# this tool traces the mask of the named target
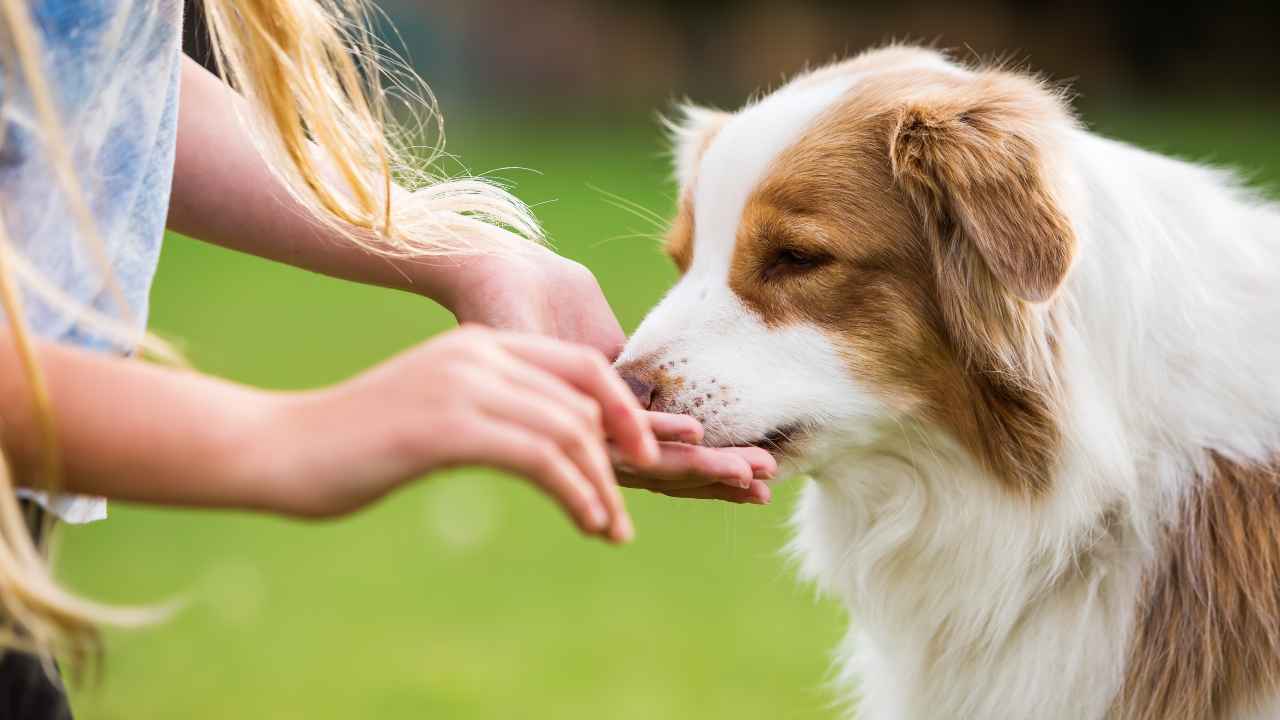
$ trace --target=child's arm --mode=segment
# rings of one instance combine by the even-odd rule
[[[328,389],[297,393],[269,393],[202,376],[45,343],[37,351],[50,388],[65,469],[61,490],[156,504],[269,511],[302,517],[327,517],[355,511],[414,478],[435,470],[467,464],[487,465],[525,476],[557,500],[583,531],[623,541],[632,530],[614,480],[604,437],[625,448],[628,457],[646,467],[658,460],[658,448],[648,423],[624,384],[598,353],[543,338],[467,327],[436,338],[352,380]],[[0,418],[6,453],[20,479],[39,468],[41,443],[27,386],[9,335],[0,328]]]
[[[170,228],[195,238],[344,279],[420,293],[448,307],[460,320],[507,330],[537,333],[590,346],[613,359],[626,340],[593,275],[581,265],[541,248],[522,255],[439,259],[432,261],[393,261],[373,255],[344,240],[329,237],[288,194],[257,152],[235,111],[238,95],[194,62],[184,59],[176,163],[169,219]],[[777,466],[764,450],[752,449],[717,450],[664,441],[661,460],[647,476],[625,476],[627,484],[682,497],[707,497],[738,502],[768,502],[769,492],[762,480],[772,476]],[[701,427],[689,418],[677,426],[700,437]],[[678,440],[681,432],[672,431],[661,439]],[[656,418],[659,431],[672,420]]]
[[[613,358],[625,339],[592,274],[579,264],[532,245],[531,252],[518,257],[475,257],[396,262],[374,255],[346,241],[326,236],[323,228],[312,221],[271,172],[255,148],[234,107],[242,101],[234,91],[190,59],[184,57],[176,161],[168,225],[175,231],[212,243],[344,279],[414,292],[437,300],[465,322],[475,322],[503,329],[540,333],[591,346]]]

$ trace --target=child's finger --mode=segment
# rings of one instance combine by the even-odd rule
[[[631,391],[600,353],[584,346],[578,346],[538,336],[507,333],[498,335],[499,342],[505,349],[524,360],[539,366],[566,381],[594,399],[600,404],[606,433],[623,452],[628,461],[641,468],[648,467],[658,460],[659,452],[657,442],[648,420]]]
[[[577,467],[594,489],[597,499],[602,503],[609,517],[608,529],[610,539],[619,542],[630,541],[632,532],[631,525],[613,471],[611,461],[594,418],[582,418],[552,398],[516,385],[495,390],[483,399],[483,407],[490,416],[502,422],[522,426],[527,432],[552,440]]]
[[[553,404],[561,406],[573,413],[585,423],[594,427],[598,436],[604,438],[602,411],[596,401],[553,374],[539,367],[512,356],[510,364],[502,369],[503,377],[514,387],[519,387],[545,397]]]
[[[692,416],[649,411],[645,413],[653,431],[658,440],[679,442],[694,445],[700,444],[703,440],[704,432],[702,425]]]
[[[634,538],[634,529],[625,508],[625,504],[613,473],[610,455],[603,444],[604,434],[601,411],[595,401],[554,375],[536,366],[514,358],[511,366],[506,368],[504,377],[515,387],[522,388],[543,397],[552,405],[561,407],[574,414],[591,433],[591,439],[582,438],[577,442],[572,442],[566,447],[580,465],[586,463],[589,468],[588,476],[596,486],[609,511],[612,521],[610,527],[610,539],[616,542],[627,542]],[[525,424],[532,418],[534,431],[542,430],[535,415],[515,419]]]
[[[768,505],[772,498],[772,492],[764,482],[754,481],[749,488],[738,488],[721,485],[710,485],[682,490],[676,490],[664,493],[670,496],[679,498],[717,500],[740,504],[747,504]]]
[[[743,458],[751,465],[756,480],[768,480],[774,478],[778,471],[778,462],[769,452],[757,447],[735,447],[733,448],[724,448],[723,451],[731,453]]]
[[[480,444],[478,456],[484,457],[486,464],[530,479],[565,511],[582,532],[592,535],[603,534],[609,526],[610,519],[594,488],[578,468],[553,441],[533,433],[520,425],[491,420],[478,425],[473,436]]]
[[[722,449],[668,442],[662,442],[660,446],[660,456],[658,462],[640,471],[628,470],[630,476],[624,479],[624,485],[662,491],[669,489],[680,489],[715,483],[742,488],[748,488],[755,473],[749,461],[738,455]]]

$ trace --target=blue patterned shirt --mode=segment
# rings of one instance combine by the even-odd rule
[[[0,211],[16,254],[69,299],[140,327],[145,327],[150,289],[164,234],[174,163],[181,50],[182,0],[32,0],[31,11],[41,47],[41,69],[54,98],[76,175],[100,236],[111,273],[124,297],[124,308],[108,287],[99,257],[82,236],[81,228],[50,163],[48,134],[35,112],[29,88],[17,68],[1,67]],[[98,350],[126,353],[132,348],[119,347],[82,326],[29,286],[22,286],[26,318],[33,331],[48,339]],[[50,506],[68,521],[87,521],[105,516],[105,504],[81,498],[57,498]]]

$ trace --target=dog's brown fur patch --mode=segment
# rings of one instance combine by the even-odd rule
[[[1045,176],[1043,152],[1038,141],[1046,129],[1070,124],[1059,99],[1033,81],[1020,76],[994,73],[953,93],[908,104],[896,114],[891,156],[895,176],[906,189],[922,218],[974,246],[995,278],[1018,297],[1035,303],[1048,300],[1067,276],[1075,254],[1076,240],[1072,227],[1056,201],[1051,184]]]
[[[1123,689],[1111,716],[1115,720],[1206,720],[1242,710],[1280,688],[1280,460],[1269,465],[1241,465],[1214,454],[1210,474],[1185,500],[1179,524],[1169,529],[1162,558],[1144,581],[1145,600],[1140,608]]]
[[[686,193],[679,205],[676,216],[666,234],[664,248],[666,252],[677,266],[681,273],[687,272],[692,261],[694,246],[694,218],[692,202],[690,193]]]

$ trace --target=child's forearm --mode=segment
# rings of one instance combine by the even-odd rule
[[[272,395],[206,377],[50,344],[39,344],[38,353],[51,393],[64,470],[60,490],[157,504],[246,509],[277,509],[281,500],[267,438],[271,415],[278,402]],[[41,466],[41,437],[32,409],[30,392],[8,335],[0,327],[0,427],[6,457],[20,484]]]
[[[586,531],[624,539],[629,527],[609,469],[609,451],[629,467],[646,470],[646,478],[630,478],[634,485],[678,496],[718,498],[739,502],[768,502],[768,489],[761,483],[777,469],[769,455],[755,448],[715,449],[655,440],[697,441],[702,429],[691,419],[642,413],[627,387],[595,351],[535,336],[495,332],[472,327],[443,335],[331,389],[273,394],[208,377],[41,342],[36,351],[50,391],[62,470],[58,490],[154,504],[263,511],[318,519],[353,512],[409,481],[443,468],[479,463],[528,477],[557,499]],[[9,335],[0,328],[0,441],[19,486],[34,486],[44,458],[42,438],[27,381]],[[607,506],[612,519],[604,526],[591,517]]]
[[[354,512],[415,478],[446,468],[477,463],[526,476],[559,501],[585,531],[624,540],[631,532],[608,458],[611,446],[632,467],[650,467],[660,459],[657,439],[627,387],[595,351],[534,336],[497,332],[474,327],[455,331],[410,350],[372,370],[330,388],[292,393],[267,393],[207,377],[45,343],[36,350],[50,391],[63,470],[57,490],[163,505],[258,510],[317,519]],[[20,486],[39,487],[43,440],[28,384],[9,335],[0,331],[0,424],[5,452]]]
[[[183,67],[176,161],[168,227],[201,240],[347,280],[410,291],[437,300],[461,320],[504,329],[544,334],[592,346],[611,356],[620,350],[624,337],[593,275],[581,266],[532,243],[527,253],[492,253],[419,260],[394,261],[368,252],[314,221],[275,176],[257,151],[235,108],[243,99],[218,79],[188,59]]]
[[[306,213],[260,156],[235,109],[243,99],[216,77],[189,59],[184,57],[175,169],[168,223],[172,230],[204,241],[342,279],[410,291],[448,303],[459,280],[456,261],[390,261],[333,236]]]

